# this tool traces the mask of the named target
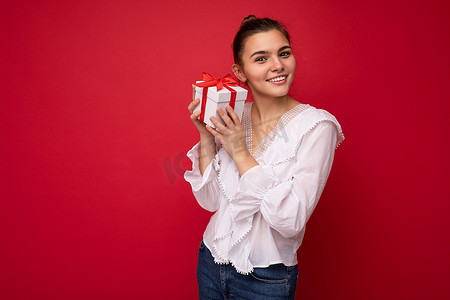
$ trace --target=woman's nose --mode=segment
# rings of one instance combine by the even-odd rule
[[[278,58],[280,57],[274,57],[272,60],[271,71],[278,71],[283,69],[283,64],[282,64],[280,59]]]

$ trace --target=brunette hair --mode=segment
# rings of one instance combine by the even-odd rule
[[[267,32],[273,30],[277,30],[281,32],[286,38],[290,45],[290,37],[285,27],[279,21],[268,18],[258,18],[253,15],[250,15],[242,21],[239,29],[234,38],[233,43],[233,50],[234,60],[236,64],[243,65],[241,59],[242,53],[244,49],[245,43],[249,37],[255,34],[262,32]]]

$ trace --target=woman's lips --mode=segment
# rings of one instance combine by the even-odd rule
[[[287,75],[279,75],[281,76],[274,77],[270,79],[266,80],[268,82],[276,85],[280,85],[285,83],[287,79]]]

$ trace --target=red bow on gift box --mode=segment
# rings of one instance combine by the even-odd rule
[[[236,97],[236,91],[228,86],[237,86],[237,81],[228,74],[222,77],[216,78],[208,73],[204,72],[202,74],[202,80],[205,82],[197,83],[193,84],[198,87],[203,87],[202,100],[200,119],[202,121],[204,121],[204,115],[206,106],[208,87],[216,86],[218,91],[224,87],[231,92],[230,103],[229,105],[234,109]]]
[[[210,73],[203,72],[202,75],[202,80],[205,82],[199,83],[194,84],[199,87],[210,87],[215,86],[217,87],[217,91],[222,90],[223,86],[228,87],[226,86],[230,85],[234,86],[237,85],[237,81],[228,74],[222,77],[218,78],[216,78],[209,74]]]

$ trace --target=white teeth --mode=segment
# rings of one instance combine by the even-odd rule
[[[270,82],[275,82],[284,80],[286,77],[287,76],[279,76],[281,77],[276,77],[276,78],[268,80]]]

